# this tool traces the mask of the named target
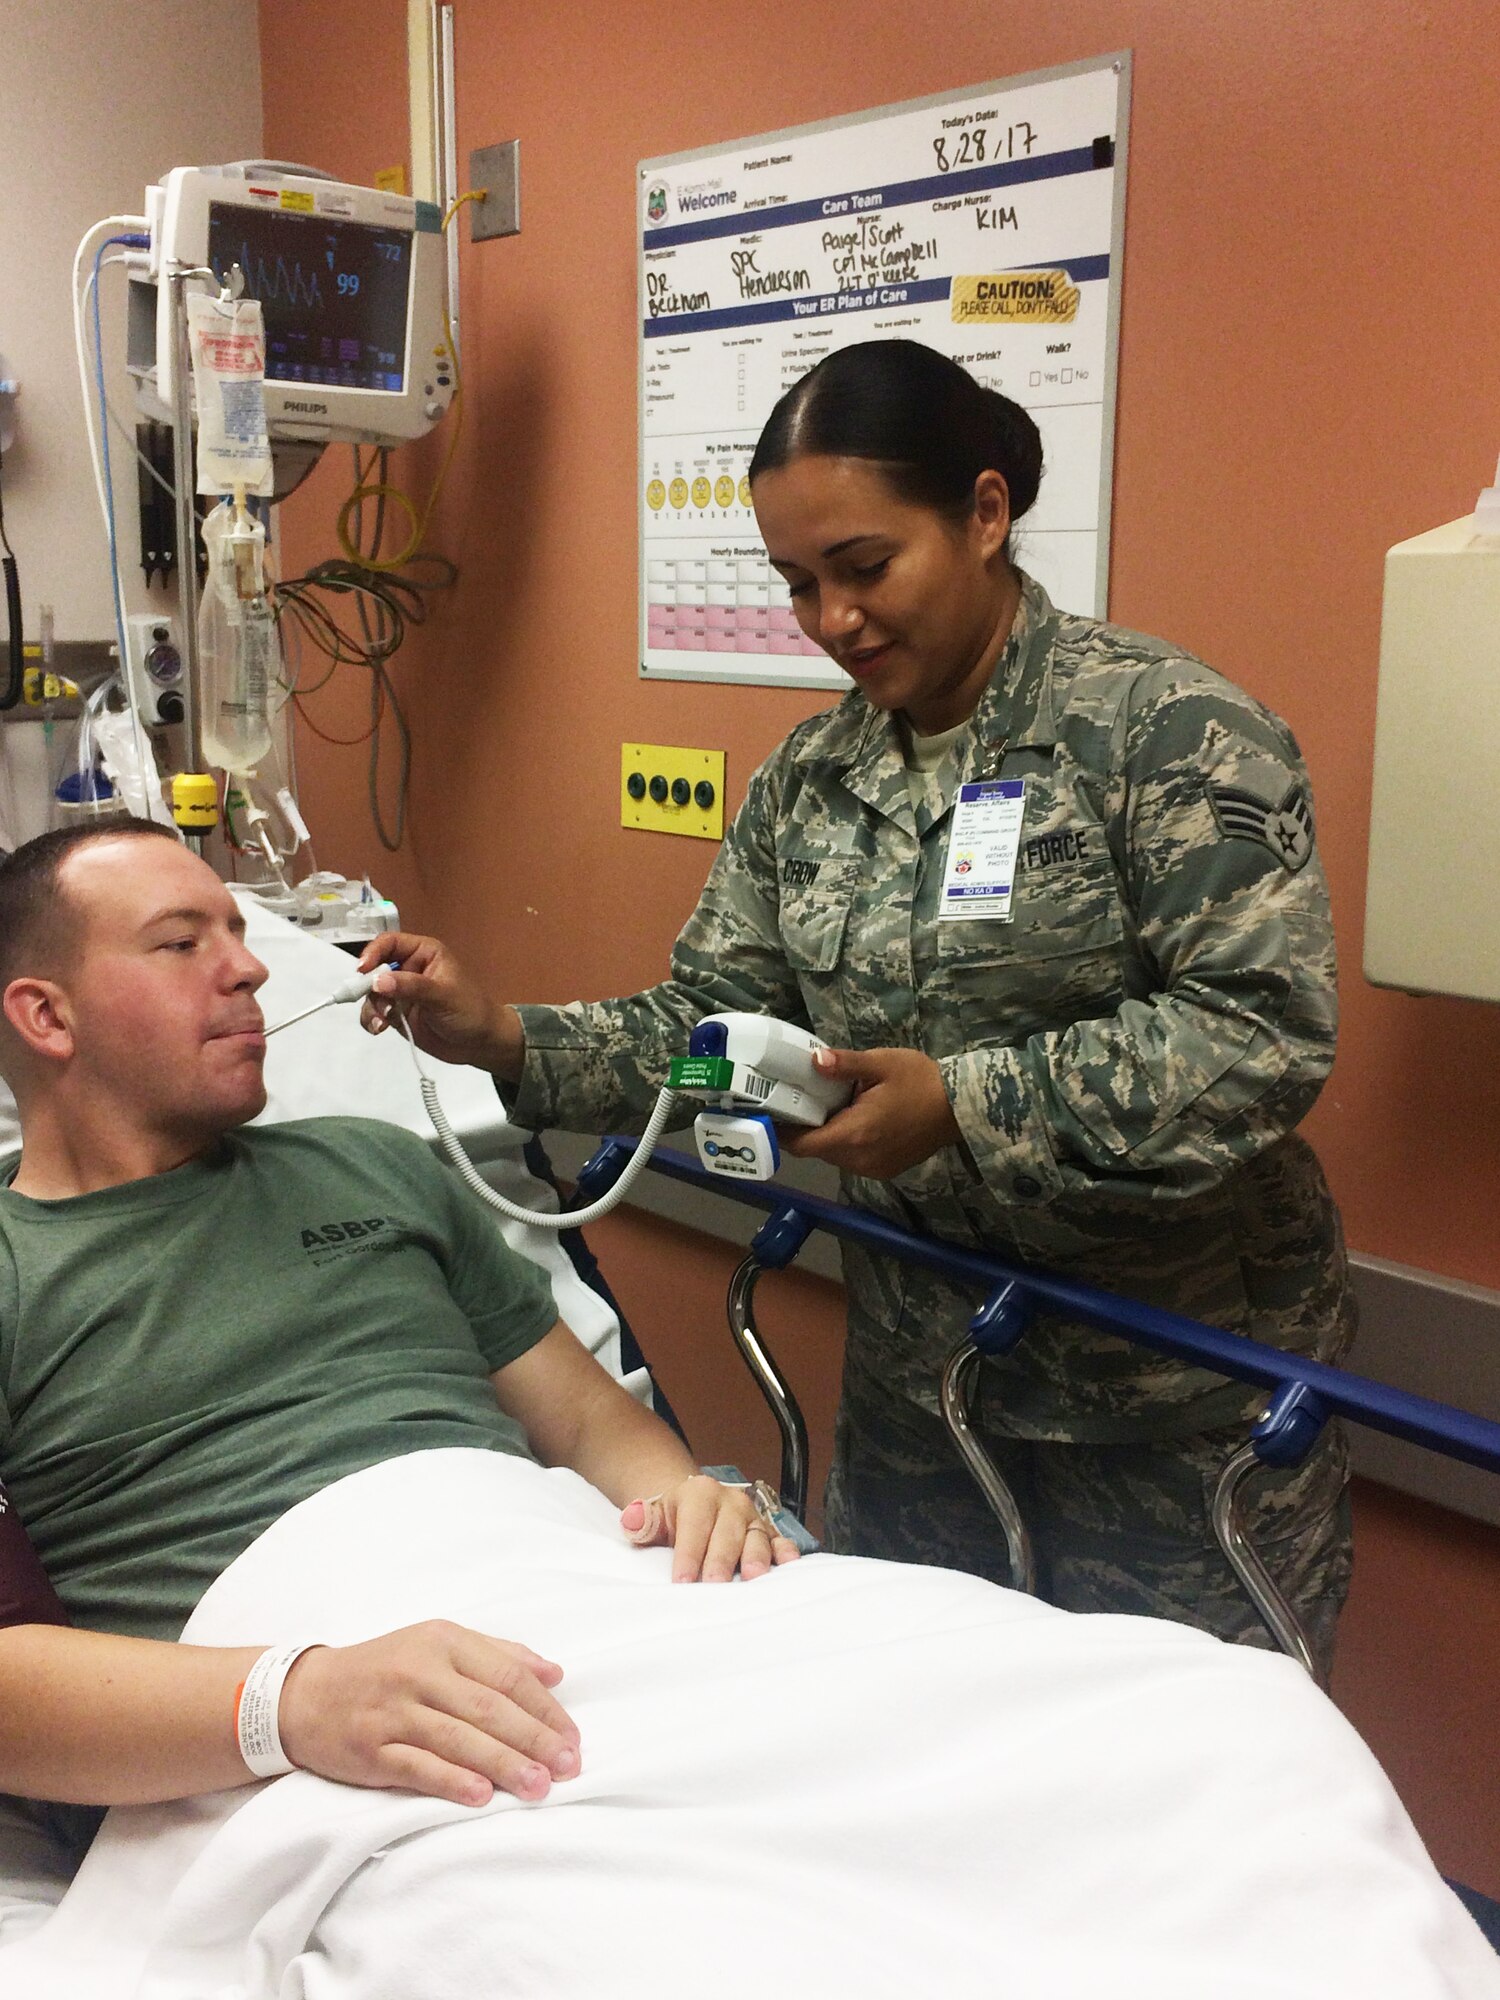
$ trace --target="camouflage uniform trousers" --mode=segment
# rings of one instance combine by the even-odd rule
[[[1097,1443],[1042,1442],[1005,1436],[986,1423],[981,1409],[976,1427],[1012,1492],[1034,1542],[1039,1596],[1065,1609],[1163,1617],[1194,1625],[1226,1640],[1274,1649],[1274,1642],[1219,1548],[1211,1523],[1211,1498],[1222,1467],[1249,1436],[1246,1424],[1169,1440]],[[835,1551],[961,1569],[1006,1585],[1011,1581],[1003,1534],[939,1417],[890,1393],[859,1370],[847,1368],[826,1501],[826,1544]],[[1331,1668],[1336,1621],[1348,1591],[1352,1568],[1347,1441],[1335,1420],[1301,1468],[1252,1473],[1241,1494],[1246,1534],[1297,1614],[1323,1675]]]

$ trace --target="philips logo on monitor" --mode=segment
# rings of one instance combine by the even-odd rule
[[[288,398],[283,400],[282,407],[285,412],[328,415],[329,406],[326,402],[293,400]]]

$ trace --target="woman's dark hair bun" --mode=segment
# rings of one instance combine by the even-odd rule
[[[1043,470],[1042,438],[1031,415],[1011,398],[982,386],[955,361],[915,341],[886,340],[857,343],[828,355],[781,397],[764,427],[750,466],[750,479],[804,455],[850,456],[880,462],[903,499],[960,517],[970,510],[977,478],[986,470],[1000,471],[1009,489],[1012,520],[1020,520],[1035,503]]]
[[[981,388],[991,425],[987,463],[1004,474],[1009,489],[1012,518],[1018,520],[1030,511],[1038,495],[1043,468],[1043,449],[1039,429],[1027,409],[996,390]]]

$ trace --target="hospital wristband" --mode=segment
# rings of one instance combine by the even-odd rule
[[[279,1728],[279,1703],[285,1679],[295,1661],[318,1642],[268,1648],[254,1663],[236,1692],[234,1723],[239,1752],[251,1773],[257,1779],[282,1776],[297,1768],[283,1750]]]

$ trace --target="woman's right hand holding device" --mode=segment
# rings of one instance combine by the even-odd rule
[[[486,1069],[509,1083],[519,1083],[524,1059],[524,1032],[515,1009],[492,999],[478,981],[469,975],[440,940],[413,933],[387,932],[371,940],[360,956],[359,969],[365,973],[394,964],[398,969],[382,971],[361,1011],[361,1024],[374,1035],[392,1025],[393,1009],[401,1008],[418,1047],[439,1060]]]

